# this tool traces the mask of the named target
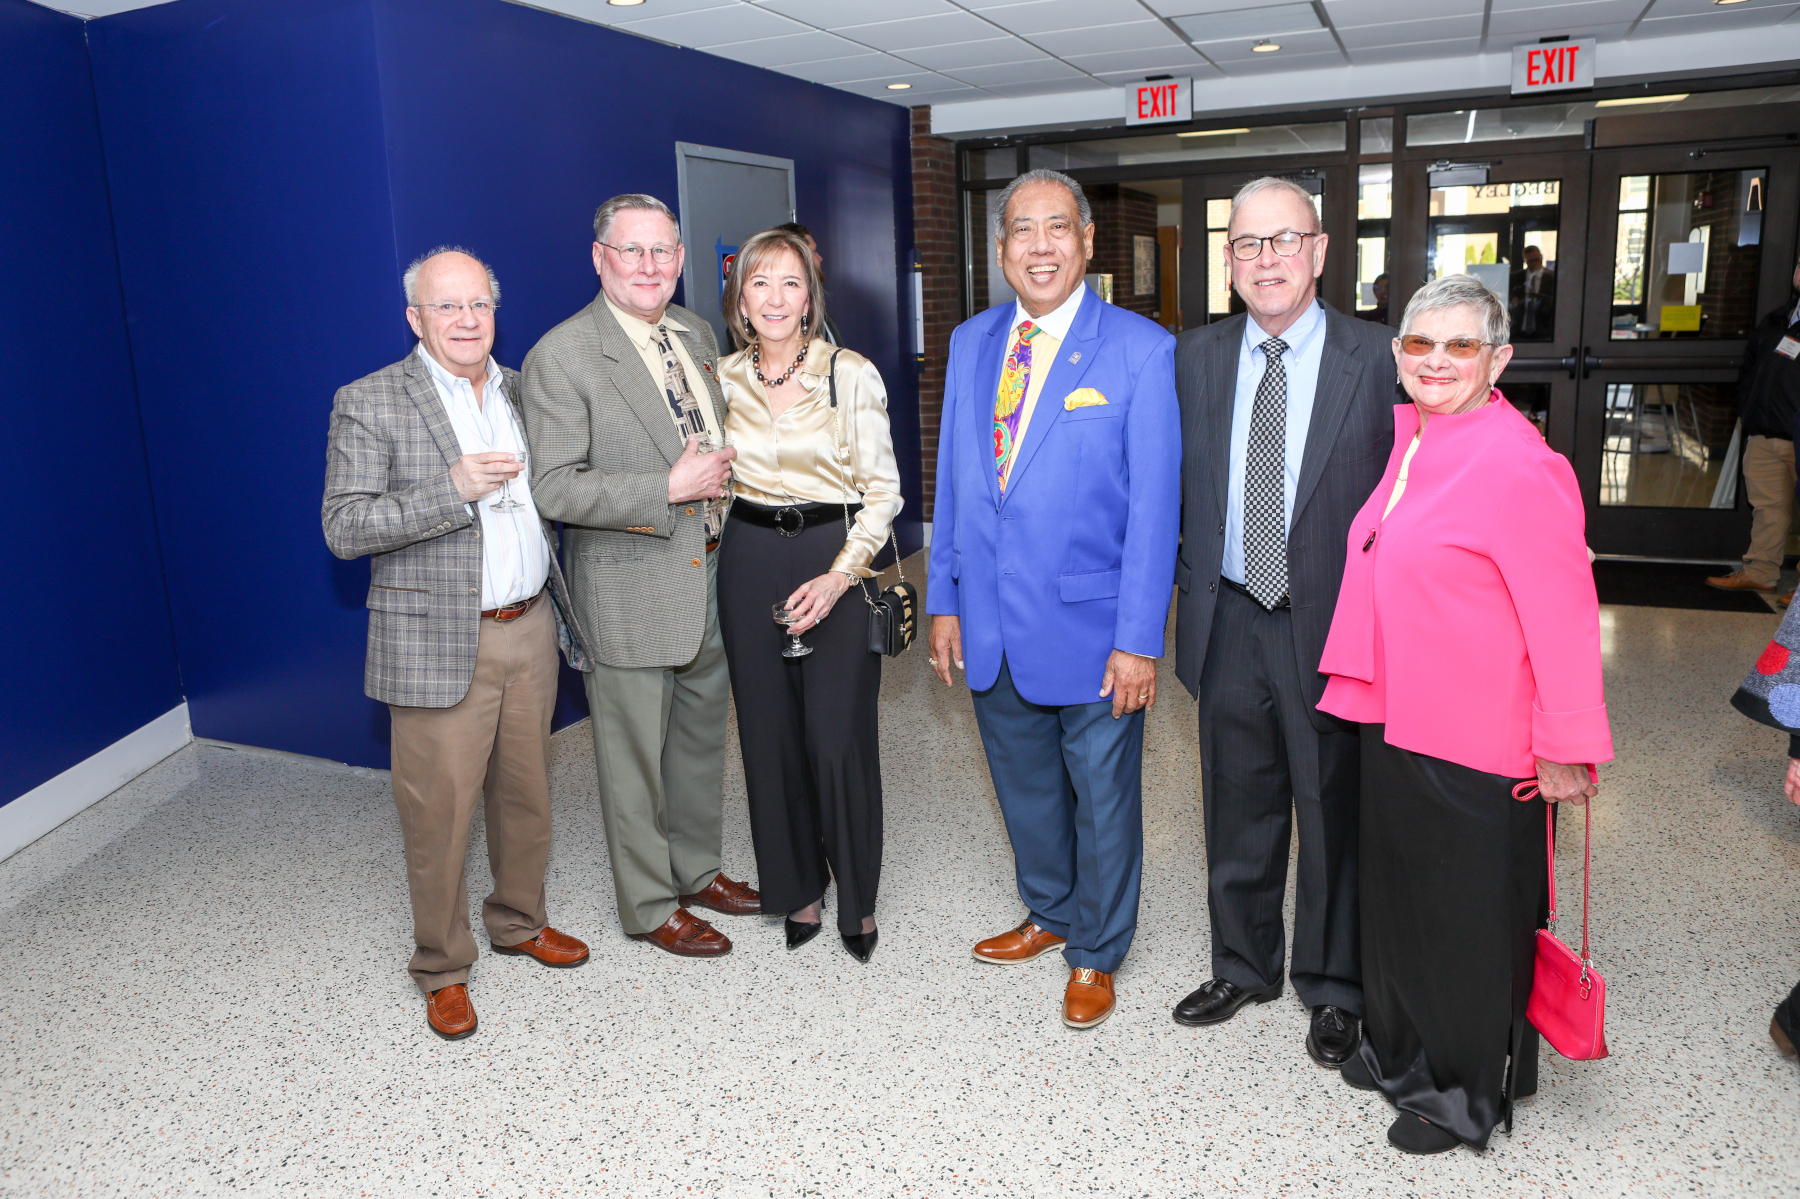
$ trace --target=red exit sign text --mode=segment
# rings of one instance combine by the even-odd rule
[[[1522,45],[1513,47],[1512,95],[1593,88],[1595,74],[1595,46],[1593,37],[1573,40]]]
[[[1149,80],[1137,85],[1123,89],[1126,102],[1126,124],[1131,125],[1180,121],[1184,122],[1192,119],[1192,79],[1173,79]]]

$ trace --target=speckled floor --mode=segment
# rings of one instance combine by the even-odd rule
[[[1619,764],[1605,771],[1595,841],[1596,951],[1610,984],[1609,1061],[1571,1064],[1546,1050],[1541,1091],[1488,1153],[1407,1159],[1384,1141],[1391,1109],[1312,1065],[1302,1050],[1307,1014],[1290,995],[1208,1031],[1176,1027],[1168,1006],[1205,977],[1207,958],[1192,704],[1169,675],[1149,725],[1143,930],[1118,979],[1120,1011],[1090,1033],[1060,1025],[1061,959],[1002,969],[971,960],[969,944],[1018,920],[1009,854],[966,697],[932,684],[918,646],[890,667],[884,686],[888,848],[876,958],[860,966],[828,935],[786,954],[777,917],[721,919],[738,948],[721,962],[681,961],[624,938],[616,924],[585,726],[558,736],[553,779],[559,819],[550,883],[552,921],[593,944],[593,964],[554,972],[522,959],[483,957],[472,981],[482,1032],[454,1045],[430,1036],[404,967],[410,946],[399,840],[385,780],[329,766],[192,746],[0,867],[0,1195],[630,1196],[1793,1195],[1800,1192],[1800,1067],[1776,1054],[1765,1033],[1771,1009],[1800,973],[1800,813],[1779,794],[1784,741],[1727,708],[1729,691],[1775,627],[1776,617],[1609,607],[1603,614]],[[736,764],[727,781],[727,867],[742,876],[753,868]],[[487,888],[480,844],[471,853],[471,893]],[[1578,842],[1563,852],[1565,888],[1578,879]]]

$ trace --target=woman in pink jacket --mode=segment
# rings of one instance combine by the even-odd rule
[[[1394,449],[1386,473],[1351,527],[1344,581],[1320,669],[1330,677],[1320,709],[1361,724],[1360,895],[1366,1038],[1342,1073],[1349,1085],[1383,1092],[1399,1111],[1388,1138],[1403,1151],[1435,1154],[1462,1144],[1483,1150],[1495,1125],[1511,1120],[1512,1100],[1535,1092],[1537,1035],[1524,1018],[1533,978],[1534,934],[1547,913],[1544,801],[1583,803],[1597,792],[1587,765],[1611,760],[1612,746],[1603,693],[1596,595],[1584,539],[1584,507],[1570,466],[1493,387],[1511,356],[1506,306],[1478,280],[1459,273],[1425,284],[1407,306],[1394,348],[1399,377],[1413,403],[1396,407]],[[1511,795],[1516,781],[1534,778],[1543,798],[1520,802]]]

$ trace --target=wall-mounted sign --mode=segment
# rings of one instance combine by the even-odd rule
[[[1511,94],[1516,96],[1568,90],[1593,88],[1595,76],[1595,38],[1588,37],[1556,42],[1546,42],[1518,45],[1513,48]]]
[[[1169,122],[1186,122],[1192,119],[1192,78],[1170,78],[1145,82],[1123,89],[1127,125]]]

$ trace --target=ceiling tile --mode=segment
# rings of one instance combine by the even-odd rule
[[[1094,75],[1128,73],[1139,78],[1153,74],[1181,74],[1191,67],[1202,65],[1203,61],[1196,52],[1184,48],[1166,52],[1120,51],[1097,54],[1067,55],[1062,60]]]
[[[1209,43],[1204,48],[1206,55],[1216,63],[1233,62],[1241,60],[1285,60],[1294,56],[1328,51],[1339,52],[1334,36],[1327,30],[1315,30],[1310,32],[1282,34],[1272,37],[1283,49],[1270,53],[1260,53],[1253,50],[1258,38],[1241,38],[1226,42]]]
[[[825,29],[835,29],[850,25],[893,20],[917,16],[934,15],[955,11],[955,5],[946,0],[758,0],[758,6]]]
[[[1197,45],[1224,40],[1242,40],[1321,29],[1321,25],[1311,3],[1292,3],[1227,12],[1219,12],[1181,18],[1175,22]]]
[[[1335,47],[1328,51],[1289,55],[1285,53],[1256,55],[1243,60],[1235,60],[1221,64],[1227,75],[1240,76],[1341,67],[1347,64],[1345,57]]]
[[[1426,8],[1412,0],[1325,0],[1326,13],[1331,24],[1339,28],[1427,18],[1472,15],[1479,17],[1485,11],[1483,0],[1439,0]],[[1540,5],[1550,0],[1520,0],[1524,3]],[[1498,8],[1501,0],[1494,0],[1494,7]]]
[[[708,52],[750,64],[770,68],[800,63],[842,58],[865,53],[864,48],[846,40],[821,31],[808,32],[711,47]]]
[[[1171,18],[1204,13],[1239,9],[1245,7],[1244,0],[1143,0],[1144,4],[1157,15]]]
[[[1790,3],[1778,7],[1746,4],[1694,14],[1658,17],[1655,10],[1638,25],[1631,38],[1672,36],[1769,26],[1780,23],[1795,10]]]
[[[944,72],[951,77],[978,87],[989,88],[1020,83],[1035,83],[1059,80],[1067,81],[1082,80],[1088,78],[1074,68],[1054,59],[1036,62],[978,67]]]
[[[1359,65],[1408,61],[1448,57],[1458,57],[1477,54],[1480,48],[1480,37],[1472,37],[1405,43],[1395,43],[1350,49],[1349,55],[1352,62]]]
[[[703,49],[712,46],[805,32],[806,26],[753,5],[740,3],[721,7],[618,23],[620,28],[684,46]]]
[[[1481,38],[1482,22],[1479,14],[1350,27],[1338,26],[1338,34],[1345,48],[1350,51],[1366,48],[1376,48],[1384,45],[1443,40],[1451,38]]]
[[[941,70],[1029,61],[1048,61],[1047,55],[1016,37],[1007,36],[977,41],[918,48],[902,52],[907,60],[934,70]]]
[[[1585,25],[1609,25],[1634,21],[1645,7],[1644,0],[1601,0],[1595,3],[1583,3],[1493,12],[1489,19],[1488,32],[1490,37],[1527,39],[1531,37],[1551,35]]]
[[[1135,0],[1032,0],[1026,3],[1008,2],[1001,6],[981,9],[981,16],[1011,31],[1027,35],[1109,24],[1149,20],[1151,15]]]
[[[1082,78],[1076,81],[1048,81],[1040,83],[1027,83],[996,85],[982,89],[994,95],[1008,98],[1052,94],[1063,94],[1082,91],[1108,91],[1113,89],[1100,83]]]
[[[1183,44],[1182,40],[1159,21],[1141,21],[1031,35],[1029,40],[1052,54],[1063,55],[1092,51],[1126,50],[1143,49],[1161,53]]]
[[[893,76],[918,73],[919,68],[884,54],[869,53],[842,58],[773,68],[779,71],[815,82],[834,85],[845,81],[872,79],[886,73]]]
[[[911,72],[906,74],[897,74],[868,79],[842,81],[831,86],[865,95],[881,95],[885,98],[888,93],[887,85],[891,83],[910,83],[914,85],[909,91],[924,91],[940,87],[951,87],[964,86],[931,72]]]
[[[851,39],[882,50],[896,51],[963,41],[981,40],[995,36],[995,27],[968,12],[957,12],[851,26],[833,24],[834,30]]]
[[[670,15],[736,5],[740,0],[658,0],[654,6],[631,6],[625,7],[609,5],[605,0],[546,0],[542,7],[593,22],[615,26],[656,16]]]
[[[1197,59],[1193,62],[1152,68],[1147,71],[1141,69],[1122,72],[1093,72],[1096,78],[1111,85],[1120,87],[1131,86],[1143,81],[1145,74],[1169,74],[1180,78],[1209,79],[1222,76],[1222,72],[1203,60]]]
[[[1722,9],[1715,6],[1711,0],[1656,0],[1645,14],[1646,19],[1656,19],[1732,11],[1745,11],[1777,8],[1785,11],[1792,8],[1795,0],[1751,0]]]

